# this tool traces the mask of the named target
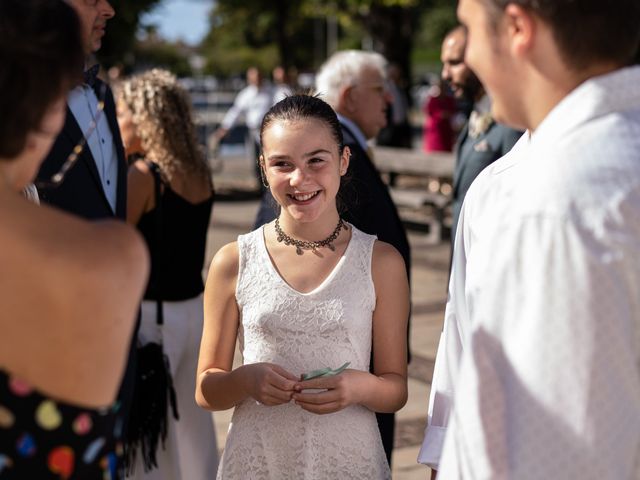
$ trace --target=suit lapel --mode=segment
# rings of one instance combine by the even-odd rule
[[[464,161],[463,160],[464,156],[462,150],[463,147],[468,136],[468,130],[469,124],[467,122],[460,133],[457,140],[455,150],[456,148],[456,163],[454,173],[454,178],[453,189],[455,193],[457,190],[463,168]]]
[[[105,105],[104,113],[108,122],[112,135],[114,146],[116,152],[118,164],[116,199],[116,216],[122,219],[126,219],[126,199],[127,177],[127,165],[122,141],[117,120],[114,98],[111,90],[107,86],[104,97]],[[104,84],[98,78],[95,86],[97,94]]]
[[[65,124],[63,130],[69,141],[75,146],[81,139],[84,133],[80,128],[70,108],[67,105],[67,114]],[[78,160],[84,162],[88,168],[94,181],[102,192],[102,186],[96,164],[88,144],[86,144]]]

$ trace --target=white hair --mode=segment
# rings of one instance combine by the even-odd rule
[[[385,80],[386,78],[386,72],[387,62],[383,56],[375,52],[369,52],[358,50],[343,50],[335,53],[321,66],[315,80],[316,91],[319,96],[335,109],[338,104],[341,90],[346,87],[355,85],[360,79],[363,72],[368,69],[376,69]]]

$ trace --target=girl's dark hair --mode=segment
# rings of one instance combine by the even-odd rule
[[[263,119],[260,130],[260,141],[263,145],[263,138],[265,130],[275,121],[280,120],[291,121],[305,119],[316,119],[326,124],[332,136],[338,145],[339,153],[342,154],[344,144],[342,131],[336,114],[332,108],[325,102],[316,96],[308,94],[297,94],[286,97],[274,105],[266,114]]]
[[[56,100],[65,95],[70,88],[81,82],[84,58],[82,46],[79,21],[73,8],[61,0],[0,0],[0,120],[0,158],[11,159],[19,155],[25,147],[28,133],[39,130],[44,115]]]

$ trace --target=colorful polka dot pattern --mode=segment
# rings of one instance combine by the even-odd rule
[[[121,466],[122,446],[120,438],[122,431],[122,419],[118,417],[119,404],[100,411],[80,408],[48,398],[40,394],[26,382],[6,374],[0,369],[0,480],[25,478],[52,479],[120,479],[119,470]]]

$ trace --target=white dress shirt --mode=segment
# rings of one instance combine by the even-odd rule
[[[104,192],[112,210],[116,211],[118,162],[117,153],[114,145],[113,138],[105,113],[103,111],[98,119],[97,127],[87,141],[88,146],[94,159]],[[85,84],[72,90],[67,99],[68,105],[83,133],[87,131],[91,123],[96,117],[98,99],[93,89]]]
[[[447,427],[451,412],[461,357],[468,340],[472,315],[476,299],[474,295],[475,290],[469,290],[468,273],[473,281],[482,282],[482,277],[474,277],[474,273],[479,271],[471,269],[475,262],[476,228],[487,229],[486,224],[492,217],[490,198],[497,202],[506,197],[506,190],[510,185],[510,177],[514,172],[521,152],[527,147],[529,140],[528,135],[523,135],[510,152],[485,169],[492,171],[490,189],[484,188],[481,193],[474,196],[479,200],[470,201],[472,205],[463,204],[454,243],[454,251],[443,330],[439,342],[430,394],[425,436],[418,457],[418,462],[437,469],[442,451]],[[471,206],[480,207],[481,211],[474,209],[473,223],[468,212]],[[475,189],[477,178],[468,191],[467,195]]]
[[[246,126],[252,132],[257,142],[259,139],[259,130],[264,116],[274,103],[276,93],[271,85],[265,83],[258,87],[254,85],[249,85],[240,91],[236,97],[233,105],[226,113],[220,125],[227,130],[233,127],[243,115]]]
[[[631,67],[586,81],[562,100],[548,115],[530,138],[524,137],[509,154],[483,171],[467,194],[458,229],[447,314],[445,330],[438,355],[437,373],[445,379],[433,388],[431,417],[435,427],[439,396],[447,399],[444,412],[449,413],[450,397],[455,397],[452,413],[440,423],[448,427],[440,467],[440,479],[640,479],[640,67]]]
[[[342,116],[341,114],[337,114],[337,117],[340,123],[346,126],[355,138],[355,139],[363,150],[368,151],[369,147],[367,140],[365,136],[362,132],[360,128],[352,121],[346,117]]]

